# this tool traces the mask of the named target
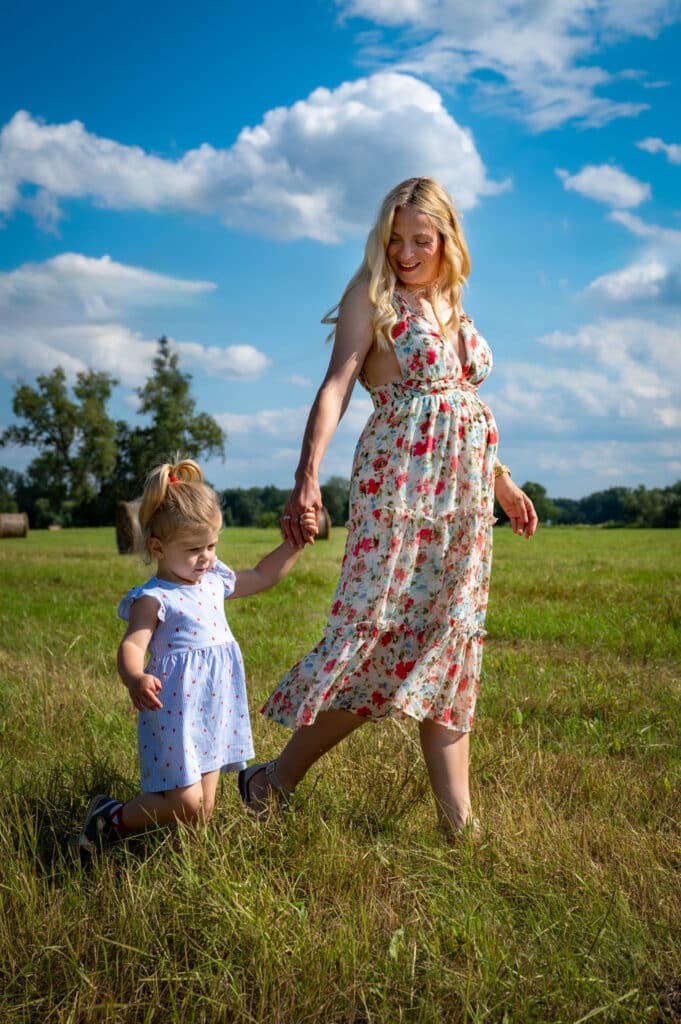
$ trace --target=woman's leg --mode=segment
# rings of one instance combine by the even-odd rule
[[[435,799],[440,827],[445,833],[453,833],[462,829],[472,818],[469,785],[469,733],[451,730],[429,719],[424,719],[419,726],[421,745]]]
[[[298,783],[317,760],[365,722],[364,718],[350,712],[335,710],[327,710],[319,713],[312,725],[299,727],[293,734],[284,748],[277,758],[275,772],[278,783],[286,793],[292,793]],[[254,811],[265,807],[272,788],[266,777],[263,769],[252,777],[248,785],[250,806]]]

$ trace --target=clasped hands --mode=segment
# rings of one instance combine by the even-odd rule
[[[304,507],[300,512],[296,512],[296,504],[289,499],[281,519],[281,530],[283,538],[297,548],[301,548],[308,544],[313,544],[316,536],[319,531],[318,522],[318,510],[312,505]]]

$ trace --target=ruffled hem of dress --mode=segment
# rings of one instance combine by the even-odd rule
[[[319,644],[292,668],[259,712],[291,729],[312,723],[320,711],[335,709],[346,710],[374,720],[392,716],[413,718],[419,721],[429,717],[455,731],[470,731],[478,686],[482,644],[487,631],[478,624],[451,619],[444,628],[440,623],[423,629],[389,620],[379,622],[368,620],[327,630]],[[397,662],[390,676],[400,681],[390,689],[387,685],[368,686],[364,701],[357,699],[351,708],[351,687],[344,701],[342,694],[351,677],[380,652],[381,637],[395,634],[416,638],[418,647],[423,653]],[[290,693],[297,688],[303,691],[299,698]]]

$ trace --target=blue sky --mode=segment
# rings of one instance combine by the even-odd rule
[[[168,334],[192,378],[197,404],[227,430],[227,458],[205,467],[216,487],[290,484],[306,416],[329,357],[320,318],[335,302],[361,259],[364,240],[384,192],[408,175],[432,175],[447,185],[459,208],[474,264],[464,306],[495,351],[495,369],[483,392],[499,423],[502,456],[518,481],[539,480],[553,496],[578,497],[616,484],[665,486],[681,478],[681,136],[678,55],[681,51],[681,3],[668,0],[544,0],[543,4],[487,0],[300,0],[294,5],[136,5],[123,0],[116,5],[9,5],[0,34],[0,428],[10,423],[13,386],[61,364],[71,376],[88,366],[109,371],[120,380],[110,412],[135,420],[135,389],[148,375],[157,337]],[[349,473],[354,444],[371,404],[359,386],[322,466],[322,478]],[[32,453],[5,448],[0,463],[21,470]]]

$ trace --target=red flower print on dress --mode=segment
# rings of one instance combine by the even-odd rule
[[[372,702],[380,708],[387,702],[387,698],[377,690],[374,690],[371,695]]]
[[[434,450],[436,445],[434,437],[432,435],[428,437],[422,442],[416,442],[412,447],[412,453],[418,457]]]
[[[402,661],[397,664],[395,668],[395,673],[400,679],[405,680],[416,664],[415,659],[410,661]]]
[[[401,336],[407,329],[408,325],[408,321],[404,319],[395,324],[392,330],[392,337],[394,341]]]

